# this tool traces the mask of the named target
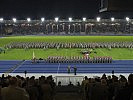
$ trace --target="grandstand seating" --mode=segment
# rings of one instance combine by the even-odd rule
[[[89,19],[84,23],[83,24],[82,20],[76,20],[71,23],[69,21],[65,20],[63,20],[57,23],[53,20],[48,20],[42,24],[42,22],[37,20],[32,21],[29,23],[24,23],[27,21],[18,20],[17,24],[15,24],[11,21],[10,20],[6,20],[2,23],[1,34],[4,35],[10,34],[19,35],[35,35],[39,34],[52,35],[113,35],[111,34],[115,35],[126,34],[131,35],[133,32],[133,27],[132,20],[128,22],[126,20],[122,19],[114,19],[116,20],[112,22],[110,19],[103,19],[99,22],[98,22],[94,19]],[[70,28],[69,26],[70,24]]]

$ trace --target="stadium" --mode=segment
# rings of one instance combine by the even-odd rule
[[[116,17],[104,18],[99,16],[95,18],[91,18],[84,17],[80,18],[68,17],[67,19],[63,18],[57,17],[50,19],[44,17],[33,19],[29,17],[22,19],[18,19],[14,17],[7,19],[3,17],[0,17],[0,100],[133,100],[133,73],[133,52],[133,19],[127,16],[123,18],[114,18]],[[101,4],[102,3],[100,12],[108,11],[112,11],[117,10],[110,7],[110,4],[106,5],[106,1],[110,2],[110,0],[101,0]],[[123,10],[125,6],[121,5],[121,10]]]

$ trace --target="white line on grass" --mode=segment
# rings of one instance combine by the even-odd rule
[[[99,51],[103,53],[104,56],[106,56],[106,55],[100,48]]]

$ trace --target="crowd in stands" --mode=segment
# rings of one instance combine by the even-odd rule
[[[52,76],[47,77],[43,76],[41,76],[38,80],[37,78],[36,80],[34,76],[25,78],[20,76],[12,77],[13,76],[9,76],[5,77],[3,75],[0,79],[1,86],[0,91],[0,100],[55,100],[54,97],[55,96],[57,91],[56,91],[59,87],[63,87],[60,81],[57,85],[55,84],[53,79]],[[69,89],[69,87],[80,87],[75,89],[75,90],[78,89],[77,92],[81,94],[82,100],[133,100],[133,74],[128,75],[128,79],[126,78],[122,75],[120,75],[119,79],[118,77],[114,75],[110,76],[107,77],[104,73],[102,77],[88,78],[86,75],[81,85],[78,81],[78,83],[77,86],[74,86],[73,83],[70,82],[67,87],[60,90],[62,92]],[[63,98],[61,99],[63,100]]]
[[[133,25],[132,23],[124,22],[107,22],[101,21],[103,22],[84,22],[86,23],[78,22],[62,22],[54,23],[56,22],[39,23],[6,23],[1,25],[1,27],[0,31],[3,35],[6,34],[11,33],[15,35],[25,35],[42,34],[53,34],[58,35],[62,34],[67,35],[77,35],[74,33],[78,33],[93,34],[120,34],[118,33],[128,34],[133,33]],[[69,34],[72,33],[74,34]]]
[[[43,76],[42,75],[39,79],[35,79],[35,77],[34,76],[30,78],[29,77],[25,78],[20,76],[13,77],[10,76],[6,77],[2,77],[1,79],[1,83],[0,81],[2,89],[1,90],[1,98],[0,100],[53,100],[53,99],[55,92],[55,86],[56,86],[52,77],[52,76],[47,77]]]
[[[113,75],[112,74],[112,79],[111,76],[106,77],[105,73],[101,78],[99,77],[98,77],[94,79],[89,78],[85,77],[85,79],[82,83],[83,94],[84,96],[82,97],[85,97],[84,100],[133,100],[133,94],[132,96],[133,90],[133,74],[130,74],[128,78],[128,80],[122,75],[121,74],[119,79],[117,76]]]

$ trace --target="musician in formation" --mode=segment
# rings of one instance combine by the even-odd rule
[[[112,63],[112,57],[99,57],[87,58],[76,56],[78,57],[75,56],[67,57],[53,56],[55,57],[51,56],[53,57],[49,57],[45,59],[44,58],[45,63]]]
[[[46,50],[44,49],[49,49],[56,48],[57,50],[61,48],[109,48],[107,49],[116,48],[133,48],[133,42],[91,42],[87,43],[89,42],[77,43],[67,43],[57,42],[59,43],[53,42],[13,42],[7,45],[5,45],[5,48],[16,49],[29,49],[31,48],[42,49]]]

